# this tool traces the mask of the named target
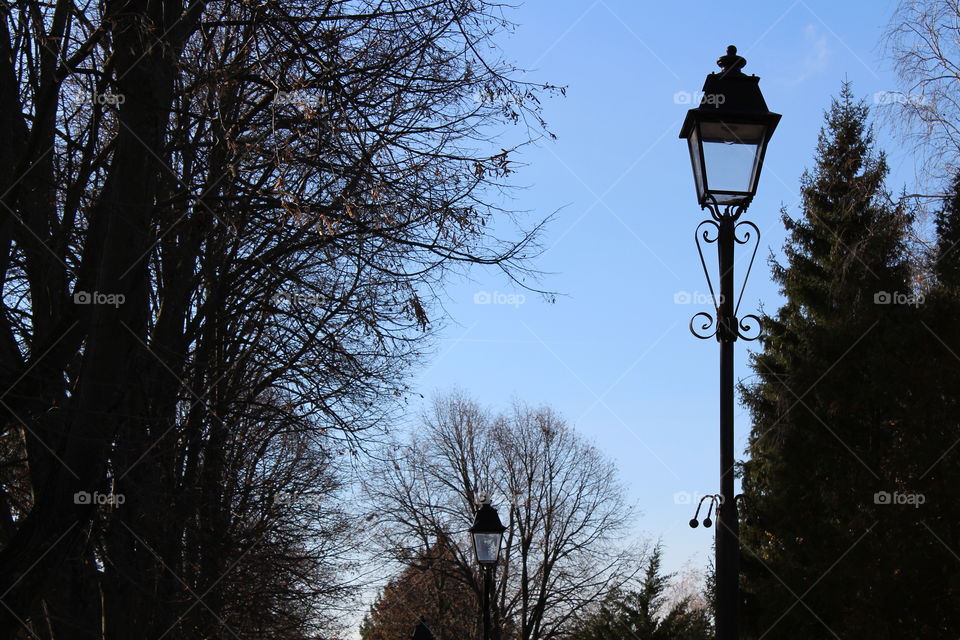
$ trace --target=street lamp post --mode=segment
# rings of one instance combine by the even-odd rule
[[[433,635],[429,628],[429,627],[425,618],[421,617],[416,627],[412,636],[412,640],[435,640]]]
[[[782,116],[768,110],[759,87],[759,77],[742,73],[747,60],[737,55],[736,47],[730,46],[718,61],[721,71],[707,75],[699,107],[688,111],[679,135],[688,141],[698,201],[701,207],[709,210],[711,218],[703,221],[696,227],[695,240],[714,304],[714,315],[701,311],[691,318],[690,329],[700,339],[716,338],[720,346],[720,493],[716,532],[716,628],[718,640],[738,639],[739,571],[739,524],[734,489],[734,399],[733,344],[737,339],[754,340],[760,336],[759,317],[749,314],[738,320],[739,303],[759,245],[759,230],[753,222],[739,220],[755,194],[767,144]],[[734,258],[736,244],[753,243],[753,250],[739,295],[735,303]],[[719,268],[719,298],[716,294],[704,256],[701,242],[717,243]]]
[[[477,561],[482,568],[483,574],[482,613],[483,635],[484,640],[493,640],[490,615],[493,586],[493,570],[498,561],[503,534],[507,529],[501,522],[496,510],[491,504],[488,496],[482,494],[480,508],[476,511],[474,523],[469,530],[473,537],[474,548]]]

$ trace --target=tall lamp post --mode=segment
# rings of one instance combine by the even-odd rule
[[[756,340],[760,333],[759,318],[751,313],[738,320],[739,303],[759,245],[759,230],[753,222],[739,220],[755,195],[767,144],[782,116],[768,110],[759,87],[759,77],[741,72],[747,60],[737,55],[736,47],[730,46],[717,63],[722,71],[706,76],[700,107],[688,111],[680,133],[688,142],[698,201],[702,209],[708,209],[711,217],[697,225],[695,241],[714,304],[714,315],[701,311],[691,318],[690,331],[701,340],[715,337],[720,344],[720,496],[716,532],[716,628],[718,640],[738,639],[739,571],[739,523],[734,491],[734,399],[733,344],[737,339]],[[736,245],[753,243],[753,252],[735,303],[734,254]],[[700,242],[717,243],[719,268],[719,298],[716,294]]]
[[[490,503],[489,496],[481,495],[480,506],[476,513],[474,522],[469,531],[472,535],[477,562],[482,566],[483,575],[482,614],[484,640],[492,640],[492,632],[490,614],[493,586],[493,570],[498,561],[502,538],[506,528],[501,522],[496,510]]]

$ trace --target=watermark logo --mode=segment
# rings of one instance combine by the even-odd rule
[[[679,491],[673,494],[673,500],[674,504],[683,505],[688,505],[698,503],[701,499],[712,494],[704,494],[697,492]]]
[[[92,493],[84,491],[80,491],[73,494],[74,504],[81,505],[101,505],[120,506],[125,502],[125,498],[124,494],[116,494],[112,493],[106,494],[95,492]]]
[[[694,104],[718,107],[726,102],[725,95],[716,93],[712,94],[706,94],[702,91],[693,92],[679,91],[673,95],[673,100],[675,104]]]
[[[125,303],[125,294],[107,294],[95,291],[94,292],[78,291],[73,294],[73,300],[75,304],[82,305],[110,305],[116,308]]]
[[[925,494],[913,492],[893,492],[879,491],[874,494],[874,504],[881,505],[911,505],[917,508],[926,502]]]
[[[690,292],[688,291],[676,291],[673,296],[674,304],[696,304],[700,305],[709,304],[714,304],[715,298],[711,294],[697,291]],[[720,295],[716,297],[716,305],[723,304],[723,296]]]
[[[322,305],[323,297],[319,294],[314,293],[310,294],[303,294],[288,292],[278,292],[273,295],[271,299],[272,304],[278,305],[282,302],[286,302],[292,304],[316,306]]]
[[[277,91],[273,100],[273,105],[278,107],[285,106],[294,106],[311,109],[315,109],[324,105],[324,101],[322,97],[313,94],[307,91],[301,89],[290,91]]]
[[[509,294],[498,292],[479,291],[474,294],[473,298],[474,304],[489,305],[511,305],[516,308],[525,303],[526,297],[522,294]]]
[[[926,105],[928,101],[927,97],[922,94],[905,94],[901,92],[891,91],[878,91],[873,96],[873,104],[882,105],[899,104],[919,106]]]
[[[874,303],[880,305],[904,305],[917,307],[925,302],[925,297],[921,294],[907,294],[899,292],[893,292],[879,291],[874,294]]]
[[[74,104],[79,105],[90,104],[119,106],[127,100],[123,94],[113,94],[108,91],[105,93],[87,92],[83,92],[74,97]]]
[[[288,506],[296,504],[300,504],[305,506],[312,505],[319,506],[322,501],[322,496],[318,494],[306,493],[299,493],[287,491],[281,491],[274,496],[273,500],[274,504]]]

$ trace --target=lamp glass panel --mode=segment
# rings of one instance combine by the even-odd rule
[[[484,564],[491,564],[497,562],[499,553],[502,534],[494,533],[473,533],[474,541],[477,558],[479,563]]]
[[[749,193],[753,191],[762,148],[767,127],[762,124],[752,124],[717,122],[702,122],[700,126],[703,145],[703,154],[708,188],[711,193],[722,192]],[[719,202],[734,201],[740,197],[721,194],[716,194]]]
[[[703,198],[705,187],[703,183],[703,167],[701,161],[698,127],[694,127],[691,132],[688,138],[688,143],[698,200]]]

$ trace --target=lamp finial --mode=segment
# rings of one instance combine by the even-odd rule
[[[746,64],[746,60],[741,56],[737,55],[737,48],[733,45],[728,46],[726,55],[720,57],[717,61],[718,66],[722,69],[721,75],[725,75],[729,73],[736,74],[742,73],[742,69]]]

